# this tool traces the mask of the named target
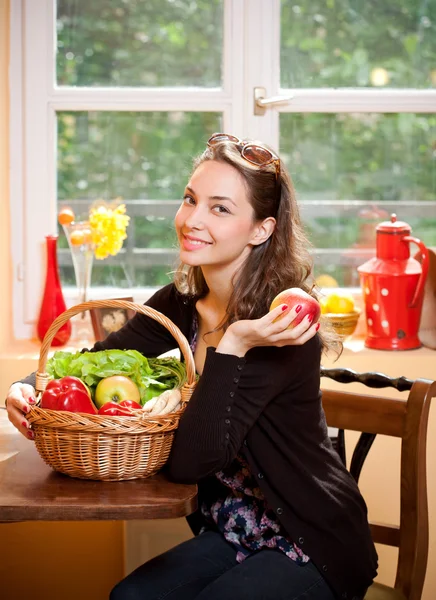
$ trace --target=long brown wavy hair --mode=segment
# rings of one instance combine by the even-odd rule
[[[280,172],[277,178],[274,164],[258,167],[242,158],[238,145],[226,141],[205,149],[203,153],[194,160],[193,171],[206,161],[217,161],[227,163],[237,170],[244,180],[249,200],[254,212],[253,221],[262,221],[269,217],[274,217],[276,221],[275,229],[269,238],[262,244],[253,246],[251,251],[242,268],[233,277],[233,289],[224,319],[217,328],[225,331],[232,322],[243,319],[258,319],[267,313],[272,301],[281,291],[294,287],[302,289],[317,299],[318,295],[314,287],[314,281],[312,273],[313,261],[309,250],[310,244],[304,232],[294,189],[289,173],[280,160]],[[180,263],[174,275],[174,282],[178,291],[184,294],[201,298],[207,294],[208,288],[200,266],[193,267]],[[332,331],[326,331],[320,335],[324,349],[336,345],[337,340]]]

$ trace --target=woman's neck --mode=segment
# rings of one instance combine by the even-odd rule
[[[233,289],[231,280],[226,273],[217,273],[215,269],[214,269],[213,273],[208,271],[207,269],[203,269],[203,274],[209,291],[206,295],[203,301],[206,304],[217,313],[223,315],[225,314]]]
[[[209,277],[204,273],[203,273],[207,286],[209,290],[204,299],[206,300],[208,305],[212,308],[212,307],[218,312],[225,313],[231,296],[233,287],[231,283],[228,279],[217,277]]]
[[[205,303],[223,316],[226,314],[227,309],[233,290],[233,281],[236,273],[242,269],[246,259],[245,253],[242,253],[238,260],[226,265],[205,265],[201,267],[203,276],[209,290],[204,299]]]

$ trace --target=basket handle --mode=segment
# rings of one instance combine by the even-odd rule
[[[96,308],[119,308],[130,309],[138,313],[144,314],[164,326],[173,336],[179,345],[186,364],[187,378],[186,386],[190,387],[196,384],[196,370],[193,355],[188,342],[186,338],[178,327],[169,319],[161,313],[150,307],[132,302],[123,300],[97,300],[95,301],[89,301],[76,305],[65,311],[55,319],[49,328],[43,339],[40,352],[38,368],[36,375],[36,392],[44,392],[50,376],[45,372],[48,354],[52,341],[58,330],[62,326],[72,317],[89,309]]]

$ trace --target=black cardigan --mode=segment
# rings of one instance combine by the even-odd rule
[[[260,488],[288,534],[314,562],[339,598],[361,598],[377,573],[377,556],[368,525],[366,505],[354,480],[343,465],[329,438],[320,393],[320,341],[316,336],[302,346],[260,347],[249,350],[244,358],[217,353],[213,347],[208,348],[203,371],[192,397],[180,421],[167,466],[168,475],[177,482],[198,483],[200,498],[213,497],[217,481],[213,474],[229,465],[240,451],[244,455]],[[163,326],[143,315],[137,314],[123,329],[94,345],[94,350],[113,348],[138,350],[151,358],[176,347],[175,339]],[[146,304],[164,314],[189,338],[195,306],[195,299],[182,296],[171,283],[157,292]],[[194,532],[198,532],[202,517],[198,512],[189,520]]]

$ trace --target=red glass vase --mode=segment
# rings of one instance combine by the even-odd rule
[[[57,258],[57,235],[47,235],[46,240],[47,261],[45,287],[40,312],[37,324],[37,336],[41,342],[50,326],[57,317],[66,310],[66,306],[60,282]],[[52,341],[51,346],[61,346],[66,344],[71,336],[71,324],[70,321],[60,327]]]

